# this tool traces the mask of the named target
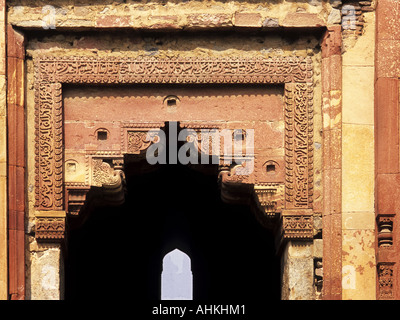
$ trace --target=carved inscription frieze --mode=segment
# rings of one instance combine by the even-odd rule
[[[36,207],[42,210],[62,210],[63,206],[63,120],[61,83],[36,83],[35,89],[36,117],[36,169]]]
[[[105,58],[93,57],[43,57],[39,59],[38,74],[38,82],[86,83],[290,83],[294,82],[301,83],[311,82],[312,72],[312,66],[308,58],[290,57],[284,57],[271,59],[251,58],[232,58],[228,59],[208,58],[181,58],[173,59],[139,58],[123,58],[109,57]]]
[[[286,208],[309,208],[312,206],[313,186],[313,114],[312,99],[313,89],[311,84],[297,84],[287,84],[285,87],[285,122],[286,134],[285,138],[286,166]]]

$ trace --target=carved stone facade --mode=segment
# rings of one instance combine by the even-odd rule
[[[146,163],[148,150],[157,150],[155,157],[160,156],[162,142],[171,143],[171,130],[190,132],[185,141],[198,157],[213,162],[223,202],[249,205],[259,223],[274,234],[282,272],[282,299],[400,299],[399,238],[399,145],[400,69],[399,2],[394,0],[358,1],[267,2],[263,1],[214,1],[211,6],[203,1],[76,1],[56,0],[46,7],[34,0],[2,0],[0,4],[0,90],[0,131],[7,141],[0,140],[0,227],[0,299],[62,298],[62,253],[67,253],[68,231],[81,227],[94,206],[122,205],[126,196],[126,171],[147,172],[156,168]],[[48,294],[42,290],[41,275],[48,265],[57,266],[53,283],[58,283]],[[255,132],[254,148],[250,152],[242,145],[237,154],[224,155],[224,144],[242,143]],[[226,131],[232,135],[215,139],[213,133]],[[205,170],[205,166],[191,166],[197,170]]]
[[[77,203],[72,196],[78,194],[84,197],[81,188],[87,191],[91,187],[103,187],[123,184],[123,154],[142,155],[150,145],[160,139],[157,135],[165,123],[149,122],[129,122],[121,123],[121,134],[120,149],[111,151],[86,151],[88,176],[84,185],[76,184],[79,188],[75,191],[73,181],[68,183],[68,196],[72,199],[64,199],[63,162],[63,129],[62,86],[69,83],[80,84],[91,84],[182,83],[186,84],[209,83],[235,83],[266,84],[281,83],[285,85],[285,162],[286,178],[272,190],[273,196],[270,200],[265,200],[265,184],[272,182],[258,175],[259,169],[248,176],[234,174],[231,168],[224,168],[222,176],[223,192],[237,184],[253,184],[254,191],[263,219],[278,218],[283,208],[289,209],[312,208],[313,196],[313,107],[312,62],[309,58],[291,57],[271,59],[178,59],[180,60],[93,58],[75,56],[73,57],[40,57],[34,60],[35,69],[36,141],[37,166],[36,183],[36,206],[38,210],[64,210],[63,204],[66,200],[71,211],[67,214],[77,215],[78,210],[77,204],[84,204],[83,198]],[[297,212],[295,216],[284,216],[282,225],[284,239],[312,239],[312,215],[308,214],[304,218],[301,212]],[[199,132],[208,126],[204,122],[188,122],[183,127]],[[221,158],[220,164],[223,168],[225,159]],[[256,158],[255,162],[259,163],[257,156],[249,155]],[[37,240],[43,239],[43,234]]]

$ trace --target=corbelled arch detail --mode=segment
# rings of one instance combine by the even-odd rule
[[[123,181],[123,163],[125,154],[140,154],[152,144],[143,134],[152,130],[160,130],[166,123],[148,123],[128,122],[121,126],[121,151],[105,151],[99,150],[87,152],[85,156],[89,168],[85,182],[64,182],[64,163],[63,109],[62,92],[64,84],[100,84],[104,85],[135,84],[284,84],[285,153],[284,176],[281,181],[272,181],[260,173],[267,160],[254,154],[255,170],[247,177],[234,174],[235,167],[220,164],[219,168],[223,198],[229,201],[230,197],[244,186],[251,191],[247,196],[254,199],[257,217],[262,224],[268,227],[276,227],[277,223],[284,239],[309,240],[313,237],[313,74],[313,66],[310,58],[294,57],[282,57],[265,59],[233,58],[229,59],[209,58],[205,59],[189,58],[172,59],[97,57],[70,56],[72,57],[38,57],[34,59],[35,78],[36,182],[37,236],[38,240],[59,240],[64,238],[66,216],[79,214],[80,208],[84,205],[87,192],[93,187],[99,187],[112,192],[121,192]],[[181,124],[197,132],[206,127],[215,128],[215,123],[190,122]]]

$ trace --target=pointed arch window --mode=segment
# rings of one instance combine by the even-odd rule
[[[179,249],[174,249],[174,250],[166,254],[163,259],[161,279],[161,300],[193,300],[193,278],[191,268],[191,261],[190,257]]]

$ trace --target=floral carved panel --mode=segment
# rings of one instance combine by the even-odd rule
[[[256,58],[239,58],[223,59],[215,58],[199,59],[195,58],[173,59],[93,57],[70,56],[72,57],[39,57],[34,59],[35,73],[36,175],[36,208],[41,211],[65,210],[66,204],[63,176],[64,158],[62,88],[64,84],[161,84],[200,84],[221,83],[230,84],[234,83],[245,84],[284,84],[285,152],[285,178],[272,200],[265,200],[266,193],[259,192],[257,179],[254,185],[254,193],[260,208],[265,208],[265,216],[273,216],[284,209],[312,209],[313,189],[313,94],[312,65],[311,59],[299,57],[283,57],[266,59]],[[125,153],[140,154],[152,143],[157,142],[157,130],[151,138],[147,134],[149,127],[121,127],[122,145],[119,157]],[[302,226],[304,221],[307,228],[305,238],[309,238],[309,218],[297,221],[295,226]],[[97,164],[100,169],[106,166],[99,157]],[[155,127],[160,128],[163,124],[159,124]],[[263,181],[259,186],[263,189]]]

